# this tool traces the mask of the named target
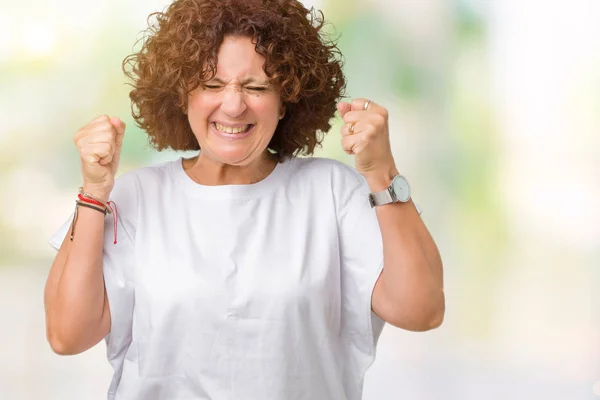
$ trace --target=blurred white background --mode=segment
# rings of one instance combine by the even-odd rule
[[[518,1],[514,0],[317,0],[303,3],[322,9],[341,37],[350,97],[368,97],[388,108],[395,158],[403,174],[408,176],[426,222],[438,244],[445,263],[447,310],[444,326],[432,332],[410,333],[386,326],[378,348],[378,357],[367,376],[364,400],[483,400],[571,400],[600,399],[600,1],[591,0]],[[79,182],[79,162],[72,138],[77,129],[99,114],[120,115],[128,124],[121,171],[179,156],[174,153],[154,153],[148,149],[144,133],[134,126],[120,65],[146,26],[146,16],[167,6],[168,1],[28,0],[2,4],[0,15],[0,311],[0,399],[105,399],[112,372],[106,359],[104,342],[84,354],[63,358],[53,353],[44,339],[43,286],[54,254],[46,241],[71,212]],[[340,150],[338,119],[318,156],[337,158],[352,165],[353,160]]]

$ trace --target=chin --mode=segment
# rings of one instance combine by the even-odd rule
[[[252,152],[241,149],[232,149],[228,150],[224,149],[220,149],[211,151],[212,158],[221,163],[230,165],[235,166],[245,166],[249,164],[254,160],[259,157],[252,154]]]

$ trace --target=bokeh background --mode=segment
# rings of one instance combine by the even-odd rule
[[[394,155],[401,170],[411,181],[415,199],[424,209],[423,217],[438,244],[445,263],[447,310],[445,325],[434,331],[415,334],[386,326],[378,346],[378,358],[366,376],[365,400],[450,399],[454,400],[531,399],[557,400],[600,399],[600,2],[592,0],[360,0],[304,0],[305,5],[322,9],[330,23],[327,31],[341,35],[340,47],[345,55],[349,97],[368,97],[388,108]],[[120,172],[180,156],[172,152],[157,153],[149,150],[144,133],[135,126],[130,114],[128,91],[120,66],[145,27],[147,14],[167,7],[167,0],[24,0],[13,2],[1,0],[0,23],[0,399],[105,399],[112,372],[106,360],[104,342],[84,354],[68,357],[55,356],[44,339],[43,286],[54,255],[46,240],[71,212],[80,181],[78,156],[71,139],[77,129],[99,114],[118,115],[128,123]],[[339,117],[318,155],[354,163],[339,147]]]

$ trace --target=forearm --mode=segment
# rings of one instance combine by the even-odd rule
[[[69,240],[70,230],[68,233],[51,268],[45,290],[45,307],[48,339],[54,350],[60,353],[72,353],[82,351],[97,343],[106,333],[105,323],[107,306],[102,269],[102,257],[104,238],[104,215],[98,211],[79,206],[78,214],[73,241]]]
[[[412,200],[406,203],[394,203],[376,207],[376,211],[383,242],[384,268],[381,274],[380,283],[393,311],[394,318],[399,321],[406,321],[405,325],[431,327],[439,325],[443,317],[445,305],[443,287],[443,270],[441,257],[434,241],[418,213]],[[382,190],[389,185],[389,178],[375,179],[368,179],[372,191]],[[392,176],[398,171],[391,171]]]
[[[405,203],[399,203],[391,204],[377,208],[377,216],[382,235],[384,258],[384,268],[383,279],[388,293],[396,298],[401,303],[417,303],[425,307],[428,303],[439,304],[443,283],[442,263],[437,247],[417,212],[412,201]]]

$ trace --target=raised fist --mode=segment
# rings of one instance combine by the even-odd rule
[[[96,191],[98,196],[108,197],[114,185],[114,179],[118,169],[122,145],[125,129],[125,124],[117,117],[110,117],[105,114],[96,118],[78,130],[74,137],[74,142],[78,149],[80,155],[81,161],[84,188]]]

